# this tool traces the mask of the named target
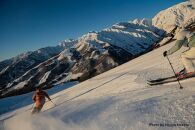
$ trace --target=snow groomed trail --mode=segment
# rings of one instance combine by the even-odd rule
[[[195,126],[195,78],[185,80],[181,82],[184,88],[185,89],[180,90],[177,82],[163,85],[153,86],[149,86],[146,84],[147,80],[162,77],[172,76],[173,74],[168,62],[162,55],[163,51],[171,47],[175,43],[172,43],[137,58],[129,62],[111,70],[72,87],[59,92],[51,96],[56,106],[49,102],[46,103],[41,114],[33,116],[30,116],[30,111],[23,113],[22,112],[26,107],[15,111],[22,113],[3,122],[3,126],[5,130],[73,130],[141,130],[139,129],[150,130],[194,130]],[[180,60],[180,54],[182,50],[170,57],[172,63],[176,71],[179,71],[182,67]]]

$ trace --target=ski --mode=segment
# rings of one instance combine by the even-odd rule
[[[171,77],[160,78],[152,80],[147,80],[147,82],[151,83],[160,82],[170,79],[175,78],[175,76],[169,76]]]
[[[154,82],[148,82],[147,84],[152,86],[155,85],[159,85],[173,82],[176,82],[178,80],[175,76],[172,78],[170,78],[157,82],[158,81]],[[179,81],[186,80],[184,79],[189,79],[195,77],[195,73],[194,75],[192,75],[182,78],[179,79]]]

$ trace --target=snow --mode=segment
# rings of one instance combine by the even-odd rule
[[[6,85],[7,87],[5,88],[14,87],[15,83],[23,82],[24,81],[23,79],[29,76],[27,75],[30,74],[34,67],[36,70],[36,66],[37,66],[42,63],[51,58],[54,57],[62,51],[63,51],[65,47],[61,46],[54,46],[52,47],[45,47],[34,51],[30,51],[19,55],[10,59],[0,62],[0,76],[1,86],[0,84],[1,89],[4,89]],[[12,83],[15,82],[14,84]]]
[[[119,47],[134,55],[137,55],[143,52],[153,44],[161,39],[164,32],[164,31],[157,28],[153,26],[151,20],[145,19],[135,19],[134,21],[124,22],[122,22],[115,24],[111,27],[98,32],[91,32],[84,35],[78,40],[78,44],[76,45],[77,51],[83,52],[86,51],[91,46],[95,48],[101,52],[104,52],[105,50],[103,47],[108,44]]]
[[[51,73],[51,71],[47,71],[49,72],[46,72],[44,76],[43,76],[39,82],[39,84],[42,84],[46,82],[48,78]]]
[[[153,25],[159,28],[161,28],[169,32],[172,27],[177,25],[178,26],[183,27],[187,26],[189,21],[191,17],[195,15],[195,1],[186,1],[173,6],[165,10],[163,10],[156,15],[152,20]]]
[[[59,81],[55,83],[55,85],[65,83],[71,80],[72,79],[73,80],[77,80],[79,76],[80,77],[83,73],[79,73],[75,74],[70,73],[66,75],[69,75]]]
[[[28,83],[25,81],[23,82],[21,82],[15,86],[14,85],[14,89],[20,89]]]
[[[72,39],[69,39],[65,40],[59,43],[59,46],[61,46],[67,49],[73,47],[75,45],[77,45],[75,44],[79,41]]]
[[[4,125],[5,130],[62,130],[106,130],[155,130],[157,129],[162,130],[166,129],[175,130],[192,130],[195,126],[195,119],[194,115],[195,109],[195,95],[194,78],[182,82],[184,89],[180,90],[177,83],[155,86],[149,86],[146,84],[146,80],[160,77],[164,77],[173,75],[172,71],[166,59],[161,54],[175,43],[173,43],[166,45],[151,52],[141,56],[131,61],[111,70],[62,91],[51,95],[53,102],[58,106],[54,106],[51,102],[47,102],[44,107],[41,114],[30,117],[30,111],[22,113],[22,111],[26,110],[29,106],[23,108],[12,112],[21,113],[1,123]],[[180,54],[184,49],[169,57],[176,71],[182,70],[182,66],[179,60]],[[177,124],[186,126],[173,126]],[[7,114],[1,116],[3,119]]]
[[[70,51],[70,49],[66,49],[60,53],[57,59],[58,61],[69,60],[69,62],[72,62],[71,57],[73,55]]]

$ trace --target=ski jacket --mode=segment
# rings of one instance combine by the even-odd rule
[[[48,94],[44,91],[36,91],[35,94],[34,94],[32,99],[36,102],[37,101],[43,101],[44,100],[45,102],[45,97],[46,97],[50,100],[51,100]]]
[[[182,46],[188,47],[190,48],[195,47],[195,33],[191,33],[187,31],[184,30],[179,33],[178,34],[176,37],[177,40],[175,44],[172,48],[167,51],[167,55],[170,55],[174,53],[179,50]]]

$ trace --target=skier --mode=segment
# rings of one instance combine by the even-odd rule
[[[42,108],[45,103],[45,97],[47,97],[50,102],[51,100],[51,99],[47,93],[40,88],[42,87],[38,87],[34,95],[33,94],[33,98],[32,98],[35,103],[35,106],[32,111],[32,114],[39,113],[40,112]]]
[[[174,53],[179,50],[182,46],[189,47],[189,50],[186,51],[181,54],[181,60],[184,66],[184,69],[181,71],[175,74],[178,76],[178,79],[182,79],[186,77],[190,77],[194,75],[195,75],[195,62],[192,61],[195,60],[195,33],[192,33],[184,29],[182,29],[176,36],[176,40],[177,40],[175,44],[172,48],[167,51],[164,52],[163,55],[165,57],[168,55],[170,55]]]

